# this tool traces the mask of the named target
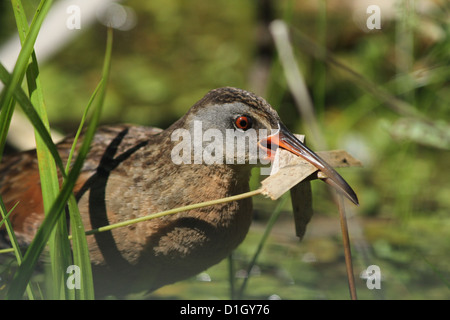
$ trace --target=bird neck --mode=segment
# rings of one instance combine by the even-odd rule
[[[183,196],[179,198],[186,202],[187,199],[191,199],[194,204],[200,199],[207,201],[230,196],[249,191],[249,182],[252,166],[244,164],[243,165],[231,164],[213,164],[209,165],[204,163],[177,163],[172,159],[171,151],[177,143],[171,140],[171,131],[167,130],[151,139],[159,140],[150,143],[143,147],[142,154],[144,159],[149,160],[155,164],[150,167],[157,167],[159,171],[159,180],[154,183],[162,184],[161,188],[170,187],[178,187]],[[155,151],[155,146],[165,146],[162,148],[158,148]]]

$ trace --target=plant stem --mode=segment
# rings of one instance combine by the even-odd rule
[[[340,221],[343,240],[344,251],[346,264],[347,275],[348,279],[350,295],[352,300],[357,300],[357,296],[356,291],[354,276],[352,260],[350,244],[348,228],[345,210],[344,205],[344,201],[343,196],[339,193],[337,196],[338,200],[338,204],[340,217]]]

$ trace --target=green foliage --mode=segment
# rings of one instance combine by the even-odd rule
[[[9,235],[13,242],[19,268],[15,274],[7,294],[7,298],[14,299],[20,299],[26,286],[29,299],[33,298],[33,294],[29,287],[29,280],[45,246],[49,244],[51,272],[47,275],[49,299],[71,299],[75,298],[94,299],[92,276],[88,249],[84,230],[72,190],[80,171],[99,121],[105,94],[106,81],[109,71],[112,38],[111,31],[108,37],[108,47],[105,58],[102,81],[98,88],[101,92],[100,97],[96,102],[91,121],[87,129],[85,137],[77,156],[69,172],[69,162],[65,171],[55,146],[49,136],[49,128],[44,101],[39,79],[39,71],[33,49],[33,45],[45,16],[51,7],[51,1],[42,0],[29,29],[27,21],[22,5],[20,1],[13,1],[13,7],[19,32],[23,45],[11,77],[1,65],[1,77],[6,86],[0,98],[3,124],[1,132],[1,137],[6,137],[14,105],[14,97],[19,102],[25,113],[36,128],[37,150],[45,212],[46,216],[33,241],[27,250],[23,259],[10,226],[7,221]],[[76,294],[66,286],[66,268],[74,263],[83,269],[82,289]],[[69,214],[71,218],[74,260],[71,253],[66,220],[63,211],[68,202]],[[18,85],[23,77],[26,69],[30,100],[26,96]],[[56,171],[56,163],[59,167],[64,177],[61,190],[59,190],[59,181]],[[84,114],[82,125],[87,112],[93,101],[92,97]],[[2,201],[2,217],[6,219],[5,209]],[[31,59],[31,63],[27,66],[26,62]],[[4,138],[1,145],[3,150]]]

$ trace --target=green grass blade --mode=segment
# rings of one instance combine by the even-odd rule
[[[76,135],[75,135],[73,144],[69,154],[66,166],[66,172],[68,172],[69,171],[72,160],[79,137],[81,134],[87,115],[94,100],[97,95],[98,91],[100,90],[103,85],[103,80],[102,78],[93,93],[84,112],[78,129]]]
[[[72,190],[80,173],[98,124],[106,92],[106,80],[109,76],[109,72],[111,59],[112,45],[112,31],[108,31],[107,49],[105,55],[105,60],[102,75],[103,80],[103,85],[99,93],[99,98],[94,106],[93,116],[85,134],[84,140],[79,150],[78,155],[67,178],[64,182],[60,192],[50,211],[44,220],[36,235],[26,253],[22,264],[15,274],[10,288],[7,294],[7,299],[20,299],[31,276],[33,270],[38,260],[40,255],[44,249],[52,231],[67,201],[72,194]]]
[[[74,257],[74,263],[80,267],[82,277],[81,282],[81,289],[79,293],[79,298],[84,299],[94,299],[94,293],[92,273],[85,231],[83,225],[79,211],[74,197],[72,195],[69,206],[72,228],[72,233]],[[110,68],[112,49],[112,29],[108,29],[107,44],[101,80],[90,99],[83,115],[81,123],[72,147],[71,154],[73,154],[77,140],[83,126],[87,114],[97,95],[99,96],[94,107],[92,119],[87,129],[82,146],[81,146],[77,160],[81,156],[86,157],[89,145],[93,138],[99,121],[106,93],[106,86]],[[89,141],[88,145],[85,141]],[[68,162],[68,167],[71,162]]]
[[[5,207],[1,197],[1,194],[0,197],[0,206],[2,219],[0,221],[0,228],[2,227],[4,223],[8,222],[9,217],[15,208],[17,206],[19,202],[18,202],[11,208],[9,212],[5,214],[6,210],[6,207]]]
[[[69,203],[69,213],[71,221],[73,240],[73,244],[74,264],[78,265],[83,270],[82,274],[81,289],[78,297],[85,299],[92,299],[94,296],[92,282],[92,276],[89,255],[80,253],[81,252],[88,253],[86,240],[77,240],[81,237],[85,237],[84,228],[79,217],[78,209]],[[52,140],[50,135],[44,125],[29,99],[19,86],[14,93],[14,96],[26,115],[37,131],[51,153],[63,175],[66,178],[62,161]],[[85,122],[88,112],[104,81],[102,78],[94,91],[89,101],[81,120],[79,129],[74,139],[74,143],[65,169],[68,172],[77,141]],[[8,81],[10,76],[7,70],[0,64],[0,80],[5,83]],[[78,210],[73,214],[73,210]]]
[[[68,236],[66,219],[65,215],[61,215],[60,219],[49,242],[49,246],[51,269],[51,274],[46,277],[49,281],[52,293],[51,298],[66,298],[66,292],[64,283],[65,273],[67,266],[72,264],[70,248],[70,244],[66,237]],[[35,130],[36,142],[36,147],[41,186],[44,210],[46,214],[50,209],[59,192],[59,180],[54,159],[39,135]],[[39,71],[34,51],[32,51],[29,65],[26,72],[28,88],[31,102],[35,108],[47,131],[50,132],[50,128],[41,86],[40,82]],[[29,33],[28,22],[22,4],[20,0],[11,0],[20,40],[23,46]],[[40,26],[32,24],[32,28],[40,29]],[[36,17],[40,14],[39,8],[34,16]],[[44,1],[40,4],[44,6]]]
[[[51,0],[43,0],[40,5],[37,12],[32,22],[31,26],[18,57],[10,80],[5,86],[0,97],[0,110],[6,107],[8,111],[5,117],[12,117],[13,101],[13,94],[15,90],[21,83],[26,71],[29,59],[33,51],[34,44],[38,35],[39,30],[50,7],[52,2]],[[9,124],[10,118],[0,122],[3,129],[0,132],[0,147],[4,146],[6,139],[7,128],[9,128]],[[3,111],[0,115],[4,115]],[[2,120],[3,116],[1,116]]]
[[[81,164],[76,161],[76,165],[72,171],[53,205],[36,234],[25,254],[23,262],[15,274],[6,298],[13,299],[20,299],[26,286],[26,285],[31,277],[32,272],[38,260],[40,255],[44,249],[63,210],[68,199],[72,192],[72,190],[79,172],[81,169]]]
[[[14,93],[14,97],[17,102],[24,112],[33,126],[38,132],[42,140],[46,145],[55,160],[58,167],[61,171],[65,178],[64,166],[50,135],[44,124],[40,118],[38,114],[34,108],[31,102],[21,87],[17,87]],[[5,84],[10,80],[10,75],[0,62],[0,80]],[[7,131],[7,128],[1,127],[2,129]],[[0,115],[3,114],[3,111]]]
[[[19,266],[22,262],[23,257],[21,252],[11,224],[9,220],[10,215],[18,204],[17,203],[12,207],[8,213],[6,213],[6,206],[5,206],[1,196],[0,197],[0,212],[2,219],[0,223],[0,228],[4,224],[6,225],[6,229],[16,258],[16,260]],[[30,284],[28,284],[26,290],[27,295],[30,300],[35,300],[35,298],[31,288]]]
[[[93,300],[95,297],[91,264],[85,231],[75,197],[72,195],[69,200],[68,207],[71,225],[73,257],[74,265],[78,266],[81,272],[80,289],[75,291],[77,299],[88,300]]]
[[[76,291],[76,298],[81,299],[88,299],[90,300],[95,298],[91,265],[88,246],[84,227],[75,197],[72,195],[69,200],[68,209],[71,223],[73,258],[74,264],[78,266],[81,270],[80,289]],[[97,94],[104,85],[106,78],[102,78],[93,93],[86,107],[81,120],[67,161],[66,172],[69,172],[70,166],[75,149],[89,111]]]
[[[3,153],[4,148],[6,141],[7,136],[13,112],[14,112],[14,107],[15,103],[14,99],[12,99],[8,102],[6,102],[2,109],[3,109],[0,113],[0,160],[1,160]]]

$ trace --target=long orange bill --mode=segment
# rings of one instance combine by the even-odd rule
[[[278,134],[267,137],[267,143],[274,144],[296,155],[301,157],[309,162],[328,177],[323,179],[324,181],[341,192],[351,201],[358,206],[359,204],[357,197],[353,189],[348,184],[332,167],[295,137],[281,122],[280,125],[280,130]]]

